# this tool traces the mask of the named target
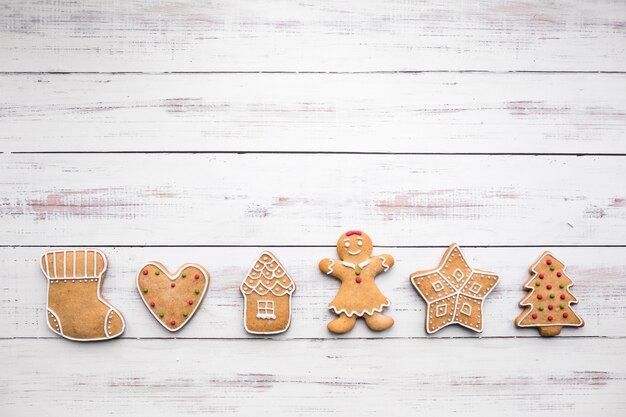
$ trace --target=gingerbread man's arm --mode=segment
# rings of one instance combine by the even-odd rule
[[[372,257],[370,262],[375,269],[377,273],[385,272],[389,269],[395,264],[395,260],[391,255],[387,254],[379,255]]]
[[[340,266],[340,261],[332,259],[326,258],[320,261],[319,265],[319,269],[325,274],[330,275],[336,278],[342,280],[338,270],[338,263]]]

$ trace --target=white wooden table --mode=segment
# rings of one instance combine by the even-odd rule
[[[4,0],[0,11],[0,416],[169,415],[450,415],[622,415],[626,414],[626,6],[624,0],[559,2],[535,1],[379,1],[102,1]],[[127,330],[122,338],[105,343],[79,344],[57,338],[45,324],[45,282],[36,262],[46,248],[96,246],[109,254],[110,267],[103,292],[126,316]],[[316,269],[319,259],[335,255],[334,243],[343,230],[362,228],[372,235],[378,251],[394,254],[398,264],[376,282],[391,300],[395,327],[379,335],[361,324],[345,336],[330,335],[325,326],[334,316],[325,309],[339,285]],[[487,300],[483,335],[452,326],[428,337],[424,329],[424,304],[407,279],[412,271],[436,266],[446,245],[461,243],[473,266],[499,272],[502,281]],[[587,321],[583,329],[565,329],[559,337],[547,339],[513,325],[529,265],[547,248],[567,263],[580,303],[574,308]],[[135,270],[149,260],[160,260],[173,269],[186,260],[205,264],[213,275],[207,298],[192,321],[180,333],[169,334],[147,313],[134,286]],[[242,323],[243,302],[238,286],[257,254],[268,247],[277,254],[297,281],[291,329],[283,335],[262,338],[246,335]]]

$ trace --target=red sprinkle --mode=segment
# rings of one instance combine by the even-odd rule
[[[177,325],[176,324],[176,321],[172,320],[171,322],[170,320],[170,325],[173,326]]]
[[[547,287],[547,289],[552,289],[552,285],[550,284],[548,284]]]
[[[537,314],[533,313],[535,314],[532,314],[532,318],[535,319],[537,319],[538,315],[537,317]]]
[[[539,278],[542,279],[544,279],[544,274],[539,274]]]
[[[564,312],[563,315],[564,318],[567,318],[568,317],[568,313],[566,312]]]
[[[552,260],[550,259],[549,258],[546,262],[547,265],[551,265],[552,264]]]
[[[194,278],[197,280],[198,278],[199,280],[200,275],[199,274],[195,274]]]
[[[553,305],[551,303],[549,306],[548,304],[548,309],[551,310],[553,309]]]
[[[558,272],[556,273],[557,277],[561,277],[562,275],[562,273],[560,272]]]
[[[173,282],[172,281],[171,286],[172,288],[176,286],[177,285]]]
[[[150,301],[150,306],[153,307],[155,307],[155,303],[153,300],[151,303]]]
[[[193,300],[191,298],[189,301],[188,299],[188,304],[191,305],[193,304]]]
[[[362,281],[361,277],[359,276],[358,275],[355,279],[355,280],[357,283],[361,283]]]
[[[537,297],[537,299],[541,300],[543,298],[542,294],[538,294]]]
[[[148,270],[143,270],[143,275],[147,275],[148,274]]]
[[[551,316],[549,316],[547,317],[548,321],[552,321],[553,319],[553,317]]]
[[[564,300],[565,298],[565,294],[561,294],[560,297],[560,299]]]

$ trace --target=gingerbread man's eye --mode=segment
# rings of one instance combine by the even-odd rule
[[[344,245],[347,249],[348,248],[350,247],[350,243],[349,242],[345,242]]]
[[[363,244],[361,240],[360,240],[357,242],[358,246],[362,246],[362,244]]]

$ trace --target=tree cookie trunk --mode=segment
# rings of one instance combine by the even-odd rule
[[[559,335],[562,329],[562,326],[547,326],[543,327],[543,326],[538,328],[541,335],[542,336],[554,336]]]

